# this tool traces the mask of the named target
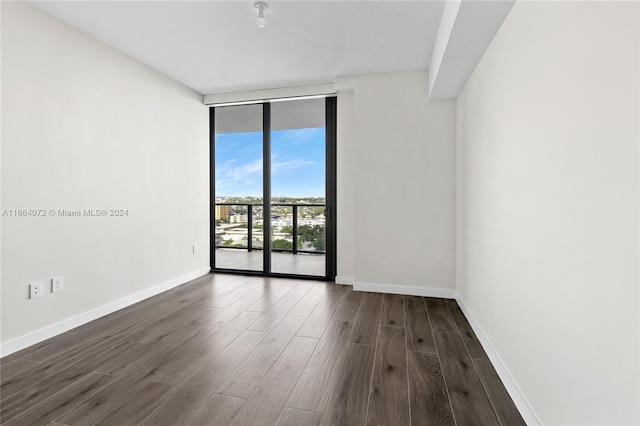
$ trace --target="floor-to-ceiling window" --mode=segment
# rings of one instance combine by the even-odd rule
[[[283,100],[245,105],[216,107],[211,109],[211,147],[212,163],[211,220],[212,270],[332,279],[335,275],[335,132],[336,102],[335,97],[322,98]]]

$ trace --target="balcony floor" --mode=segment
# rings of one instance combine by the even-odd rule
[[[300,275],[318,276],[321,277],[325,276],[325,255],[319,255],[280,253],[274,252],[272,255],[272,272]],[[263,267],[263,252],[259,251],[253,252],[249,252],[239,249],[216,249],[216,267],[224,269],[235,269],[257,271],[262,271]]]

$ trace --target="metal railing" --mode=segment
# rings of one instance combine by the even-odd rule
[[[247,235],[247,246],[233,246],[219,245],[217,239],[219,226],[216,224],[216,239],[215,248],[230,249],[237,249],[250,251],[262,251],[264,247],[254,246],[253,235],[254,237],[254,208],[258,207],[264,210],[264,204],[238,203],[215,203],[215,207],[221,206],[234,207],[240,207],[240,215],[246,211],[246,221],[236,222],[241,226],[246,223]],[[296,254],[300,253],[311,254],[325,254],[325,250],[310,250],[298,249],[299,209],[307,207],[312,208],[322,207],[326,219],[326,204],[311,204],[289,203],[272,203],[270,207],[290,207],[292,211],[292,249],[280,248],[271,248],[271,252],[283,252]],[[232,213],[228,211],[224,216],[233,217],[239,215],[237,210]],[[264,213],[263,211],[262,221],[264,230]],[[233,229],[238,228],[229,226],[228,229]],[[326,226],[323,223],[322,227],[326,230]],[[272,219],[272,215],[267,216]],[[217,216],[214,220],[218,221]],[[273,228],[270,225],[269,229]]]

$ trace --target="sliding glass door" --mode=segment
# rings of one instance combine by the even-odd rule
[[[335,200],[335,98],[318,98],[211,108],[212,156],[212,270],[333,279],[335,273],[335,228],[333,215]]]

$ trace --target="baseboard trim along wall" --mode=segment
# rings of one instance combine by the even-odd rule
[[[480,325],[457,292],[455,298],[475,333],[483,348],[487,354],[496,371],[527,425],[533,426],[542,424],[514,380]]]
[[[336,276],[334,281],[335,281],[336,284],[345,285],[353,285],[354,283],[354,277],[346,276]]]
[[[387,284],[375,283],[354,282],[353,289],[357,291],[364,291],[384,293],[408,295],[414,296],[431,297],[454,299],[456,296],[456,291],[452,289],[444,289],[424,287]]]
[[[134,304],[205,275],[210,272],[210,267],[205,267],[152,287],[138,292],[78,315],[0,344],[0,356],[5,356],[65,332],[99,318]]]

